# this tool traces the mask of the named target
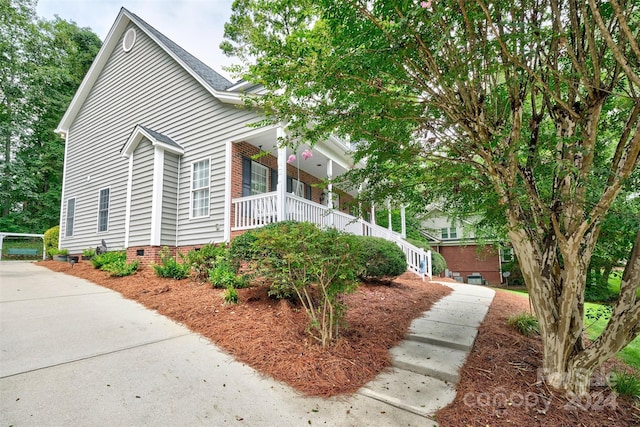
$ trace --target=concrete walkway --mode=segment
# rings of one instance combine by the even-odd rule
[[[436,409],[449,403],[455,395],[453,384],[493,296],[492,290],[476,286],[449,284],[455,290],[413,323],[408,339],[392,350],[395,368],[384,373],[353,396],[327,399],[308,398],[236,361],[203,337],[112,291],[81,279],[54,272],[27,262],[1,262],[0,267],[0,426],[160,426],[191,425],[299,426],[306,425],[357,426],[433,426],[431,416]]]

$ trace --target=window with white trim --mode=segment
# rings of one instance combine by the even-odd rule
[[[302,182],[294,178],[291,179],[292,184],[291,193],[295,194],[297,196],[305,198],[305,184]]]
[[[192,184],[191,188],[192,192],[192,205],[191,216],[192,218],[205,217],[209,215],[209,203],[210,191],[209,187],[210,177],[210,165],[209,158],[192,164]]]
[[[454,226],[449,228],[442,228],[441,231],[441,238],[444,239],[456,239],[457,237],[457,230]]]
[[[269,173],[269,168],[257,162],[253,161],[251,165],[251,195],[261,194],[267,192],[267,181]]]
[[[513,249],[510,247],[506,247],[501,249],[501,261],[507,263],[505,262],[510,262],[514,260],[514,258]]]
[[[72,198],[67,200],[66,220],[65,225],[65,237],[69,237],[73,236],[74,221],[75,213],[75,205],[76,199]]]
[[[98,221],[98,232],[104,232],[108,231],[109,208],[110,198],[110,188],[100,189],[99,196]]]

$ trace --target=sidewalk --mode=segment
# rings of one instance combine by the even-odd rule
[[[29,426],[100,425],[209,425],[284,426],[319,425],[346,426],[416,426],[432,425],[430,408],[444,406],[446,399],[456,395],[449,383],[437,397],[414,393],[404,396],[392,389],[404,383],[421,384],[425,373],[439,381],[444,381],[422,365],[420,373],[410,367],[415,356],[438,353],[431,346],[441,348],[444,342],[460,346],[460,358],[443,371],[453,380],[473,340],[482,310],[469,307],[488,307],[493,296],[484,295],[489,289],[466,285],[446,284],[461,288],[439,302],[419,321],[415,321],[407,341],[392,350],[396,366],[403,365],[382,375],[352,396],[327,399],[303,397],[285,385],[264,377],[224,353],[203,337],[105,288],[25,262],[2,262],[0,266],[0,425]],[[466,313],[476,313],[472,325],[465,325]],[[469,289],[480,289],[483,295],[467,295]],[[461,322],[457,329],[446,325]],[[465,314],[460,319],[450,313]],[[395,385],[384,388],[385,381]]]

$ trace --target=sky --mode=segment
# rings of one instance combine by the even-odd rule
[[[220,51],[219,46],[223,39],[224,25],[230,18],[232,0],[38,0],[36,12],[39,17],[51,20],[57,15],[64,20],[73,21],[80,27],[89,27],[104,41],[121,8],[124,7],[135,14],[203,62],[230,80],[235,81],[222,67],[234,63],[234,58],[228,58]]]

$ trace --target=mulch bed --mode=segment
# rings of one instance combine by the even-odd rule
[[[344,301],[348,307],[344,331],[335,344],[325,350],[306,333],[307,317],[301,307],[286,300],[275,300],[267,297],[267,288],[263,286],[238,290],[240,305],[223,305],[223,291],[206,284],[199,284],[187,279],[181,281],[157,277],[151,268],[144,269],[129,277],[113,278],[83,261],[72,267],[69,263],[42,260],[39,264],[53,270],[80,277],[113,290],[184,325],[210,339],[238,360],[269,376],[286,383],[305,394],[325,397],[355,392],[391,364],[389,349],[401,341],[406,333],[412,320],[428,310],[434,302],[450,293],[450,289],[435,283],[424,282],[407,272],[388,285],[363,283],[354,293],[345,296]]]

